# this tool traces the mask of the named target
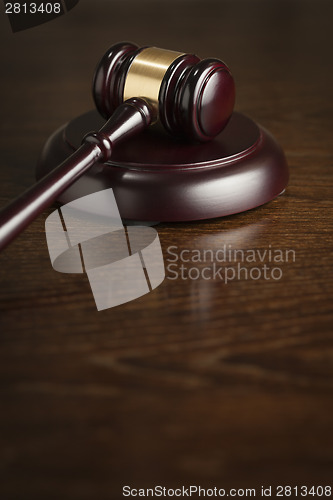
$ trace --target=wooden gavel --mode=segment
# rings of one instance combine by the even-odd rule
[[[235,99],[235,85],[228,67],[218,59],[208,59],[200,60],[197,56],[151,47],[140,48],[132,43],[120,43],[111,47],[101,60],[96,70],[93,85],[93,94],[98,111],[108,120],[99,131],[87,133],[83,138],[81,146],[67,159],[0,212],[0,250],[9,244],[13,239],[66,189],[85,172],[97,162],[105,162],[110,159],[113,149],[117,144],[147,128],[151,123],[160,122],[169,133],[189,139],[204,142],[210,140],[220,133],[227,123],[232,113]]]

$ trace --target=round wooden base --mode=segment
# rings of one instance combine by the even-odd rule
[[[81,177],[62,194],[58,201],[65,203],[94,192],[109,188],[113,189],[121,217],[125,219],[134,220],[182,221],[212,218],[238,213],[264,204],[279,195],[286,187],[288,180],[288,167],[282,150],[270,133],[245,116],[235,112],[223,132],[213,141],[206,143],[187,143],[173,138],[157,127],[153,127],[138,136],[115,148],[110,162],[97,164]],[[37,179],[41,178],[54,168],[78,148],[84,135],[90,131],[99,129],[104,122],[96,111],[91,111],[75,119],[55,132],[46,143],[37,166]]]

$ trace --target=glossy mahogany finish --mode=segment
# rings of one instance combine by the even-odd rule
[[[173,135],[184,136],[191,140],[195,140],[203,142],[211,140],[224,128],[232,113],[235,100],[235,84],[229,69],[223,62],[217,59],[210,59],[200,60],[197,56],[189,54],[182,54],[169,67],[162,81],[159,96],[159,118],[166,130]],[[97,109],[106,118],[110,116],[114,110],[123,100],[124,87],[128,71],[134,59],[144,49],[127,42],[113,45],[103,57],[97,67],[94,78],[93,87],[93,94]]]
[[[93,96],[96,107],[104,118],[108,119],[119,105],[123,102],[122,98],[124,89],[125,78],[130,64],[134,57],[138,52],[138,46],[128,42],[121,42],[112,46],[103,56],[96,69],[93,80]]]
[[[112,117],[105,125],[100,121],[100,132],[85,133],[92,128],[79,129],[85,144],[70,151],[72,158],[66,153],[62,158],[63,163],[47,176],[1,211],[0,216],[0,249],[4,247],[26,227],[44,208],[50,204],[81,175],[99,161],[109,161],[115,144],[136,134],[151,123],[158,111],[149,105],[141,97],[148,98],[145,94],[138,99],[133,96],[122,105],[126,76],[134,59],[143,50],[131,43],[121,43],[112,47],[103,57],[95,73],[93,91],[97,108],[107,118]],[[162,117],[161,121],[169,132],[202,141],[209,140],[223,128],[231,113],[234,101],[234,82],[228,69],[220,60],[211,60],[201,61],[196,57],[173,52],[172,63],[166,65],[165,72],[157,79],[156,94],[156,104]],[[164,50],[157,48],[158,54],[156,68],[161,67],[159,59]],[[148,83],[139,76],[137,83]],[[54,167],[52,156],[49,163]],[[131,218],[141,218],[133,214]],[[141,77],[145,78],[144,71]]]
[[[193,137],[201,141],[205,141],[210,140],[220,133],[226,125],[231,116],[233,110],[235,99],[235,89],[234,82],[229,70],[225,64],[215,59],[207,59],[200,62],[190,70],[180,90],[178,106],[179,106],[180,122],[189,137]]]
[[[230,121],[221,134],[208,143],[186,143],[168,136],[156,127],[151,127],[137,137],[133,137],[115,150],[111,160],[92,168],[59,197],[60,202],[64,203],[96,191],[108,188],[113,188],[121,216],[125,219],[155,221],[179,221],[205,219],[233,214],[264,204],[280,194],[286,187],[288,180],[288,169],[283,152],[273,137],[264,129],[258,126],[250,118],[235,112]],[[41,156],[37,174],[39,179],[75,150],[80,143],[83,129],[98,127],[102,120],[96,111],[92,111],[74,120],[57,131],[48,141]]]

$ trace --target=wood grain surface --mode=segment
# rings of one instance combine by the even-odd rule
[[[155,2],[81,1],[71,12],[45,25],[13,34],[3,11],[0,15],[1,90],[0,177],[0,201],[2,207],[34,182],[34,171],[39,152],[49,135],[65,122],[93,107],[90,91],[92,74],[99,59],[110,44],[123,40],[222,58],[232,69],[237,85],[236,109],[247,114],[271,131],[284,148],[290,169],[290,182],[285,194],[263,207],[235,216],[193,223],[163,224],[156,226],[167,262],[171,245],[181,250],[219,250],[224,245],[243,250],[293,250],[296,258],[279,264],[281,279],[233,279],[226,284],[219,279],[172,279],[171,272],[156,290],[127,304],[97,313],[87,276],[57,273],[50,266],[43,223],[53,206],[0,255],[0,375],[1,395],[0,500],[105,500],[122,498],[122,487],[144,488],[159,485],[174,488],[178,485],[227,488],[257,488],[258,497],[262,485],[314,486],[332,484],[333,463],[332,220],[332,3],[323,1]],[[249,272],[254,263],[243,263]],[[204,262],[190,265],[202,269]]]

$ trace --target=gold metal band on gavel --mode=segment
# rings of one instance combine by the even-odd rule
[[[140,97],[146,99],[152,106],[157,118],[159,106],[159,93],[162,81],[169,66],[178,58],[185,54],[177,52],[153,47],[149,47],[141,51],[135,58],[131,64],[125,81],[123,101],[133,97]]]

